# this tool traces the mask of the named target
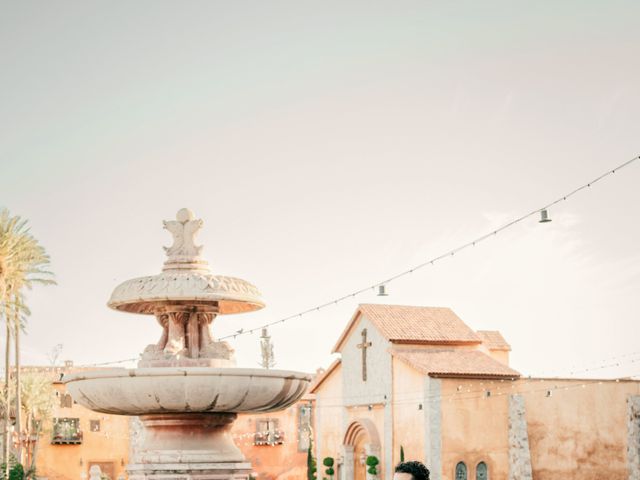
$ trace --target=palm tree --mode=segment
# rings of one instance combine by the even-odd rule
[[[20,386],[20,332],[24,326],[25,319],[30,313],[24,301],[24,290],[32,288],[34,284],[55,284],[52,274],[47,269],[50,260],[44,249],[30,233],[26,221],[17,216],[12,217],[7,209],[1,209],[0,214],[0,316],[4,317],[6,337],[5,360],[5,388],[4,395],[5,399],[4,462],[8,469],[9,445],[9,412],[10,348],[12,335],[14,337],[16,370],[16,424],[18,431],[18,439],[22,437]],[[22,442],[18,441],[18,457],[20,457]]]
[[[23,377],[21,385],[21,409],[25,416],[25,460],[24,464],[27,472],[34,472],[40,435],[43,430],[43,426],[50,422],[56,396],[51,377],[45,372],[27,372]],[[15,408],[16,393],[14,384],[9,384],[10,395],[9,408]],[[0,408],[6,409],[5,399],[0,396]]]
[[[51,379],[45,374],[27,373],[21,386],[22,396],[21,395],[22,407],[26,415],[25,430],[27,442],[25,465],[25,469],[30,472],[35,471],[36,459],[39,442],[39,437],[42,431],[42,426],[50,419],[54,404],[55,398],[55,391],[52,385]]]

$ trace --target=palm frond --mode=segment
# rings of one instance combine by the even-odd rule
[[[17,216],[12,216],[7,209],[0,209],[0,314],[9,325],[13,327],[22,329],[30,312],[25,303],[22,292],[33,288],[34,285],[51,285],[56,283],[53,273],[49,270],[50,258],[43,247],[31,233],[27,220]]]

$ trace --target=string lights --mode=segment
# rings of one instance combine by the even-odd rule
[[[379,402],[371,404],[370,394],[354,395],[346,398],[339,396],[325,396],[317,397],[313,409],[320,412],[324,411],[333,414],[337,409],[348,408],[371,408],[388,404],[403,408],[414,407],[418,410],[425,410],[436,404],[475,401],[495,401],[513,395],[539,395],[549,401],[562,400],[564,392],[602,387],[606,384],[618,384],[639,375],[639,372],[629,377],[619,377],[608,380],[596,379],[535,378],[528,377],[478,380],[467,378],[460,378],[457,386],[447,393],[435,392],[426,395],[423,389],[395,394],[390,401],[381,395]],[[272,447],[297,442],[299,434],[305,433],[300,428],[291,427],[291,423],[287,422],[277,429],[255,430],[241,432],[233,431],[229,433],[239,447]],[[111,426],[111,415],[103,415],[100,419],[104,422],[100,431],[87,434],[118,442],[135,438],[135,434],[123,432],[124,425],[118,422]],[[580,369],[572,368],[572,372],[589,372],[596,371],[611,365],[611,361],[616,361],[616,366],[624,366],[640,361],[638,351],[604,359],[602,364]],[[281,433],[280,440],[264,442],[263,438],[272,436],[276,431]],[[635,382],[635,389],[640,395],[640,382]]]
[[[241,330],[220,338],[220,340],[231,338],[235,338],[240,335],[247,334],[282,323],[325,308],[377,288],[385,287],[390,283],[415,271],[434,264],[463,250],[473,247],[534,215],[540,215],[542,224],[549,221],[548,210],[552,207],[568,199],[583,190],[589,188],[606,177],[613,174],[636,161],[640,156],[637,156],[604,173],[587,183],[565,194],[553,201],[541,207],[514,219],[483,235],[413,267],[374,284],[335,299],[300,312],[265,324],[248,330]]]
[[[219,338],[219,340],[235,338],[240,335],[252,334],[257,331],[286,322],[337,304],[345,300],[350,299],[369,291],[377,289],[385,295],[387,285],[395,280],[408,275],[427,266],[432,266],[437,262],[454,255],[460,251],[474,247],[478,244],[535,215],[540,215],[541,220],[549,221],[548,210],[552,207],[568,199],[581,191],[589,188],[598,182],[628,166],[640,159],[640,155],[632,158],[610,170],[605,172],[589,182],[582,185],[543,206],[518,217],[489,232],[433,258],[427,260],[407,270],[401,272],[386,279],[324,303],[305,310],[259,326],[248,330],[241,329],[231,334]],[[104,366],[136,361],[139,357],[120,360],[82,365],[78,367],[93,367]]]
[[[418,410],[426,410],[432,403],[472,401],[497,401],[501,398],[513,395],[533,395],[537,394],[551,401],[562,397],[562,393],[574,390],[581,390],[590,387],[601,387],[606,383],[617,383],[628,378],[618,378],[607,381],[598,380],[540,379],[519,378],[521,379],[483,380],[480,384],[482,388],[476,389],[466,388],[460,385],[450,393],[436,393],[424,396],[424,391],[406,392],[412,395],[404,399],[398,394],[392,401],[386,401],[380,405],[388,404],[405,408],[412,405]],[[282,428],[256,431],[230,432],[230,435],[238,446],[272,447],[297,442],[297,435],[304,433],[301,428]],[[369,408],[372,404],[358,405],[349,405],[342,401],[334,403],[325,403],[326,400],[338,399],[340,397],[321,397],[316,400],[313,410],[322,411],[333,411],[337,408]],[[130,439],[136,435],[102,431],[90,434],[117,441]],[[259,438],[272,435],[277,431],[282,435],[282,440],[264,443],[255,441]],[[460,379],[461,384],[470,379]],[[523,385],[516,385],[519,380]],[[349,401],[356,398],[350,396]],[[109,418],[102,417],[105,422]],[[638,371],[634,376],[640,375]],[[640,394],[640,384],[638,388]]]
[[[598,386],[602,386],[606,383],[617,383],[630,379],[627,377],[621,377],[605,381],[601,380],[545,379],[532,379],[522,378],[511,380],[494,380],[493,385],[479,389],[463,388],[447,394],[440,393],[427,395],[420,391],[410,392],[405,392],[405,395],[399,395],[390,402],[381,402],[380,405],[389,403],[394,406],[399,405],[415,405],[418,410],[425,409],[424,402],[432,403],[445,401],[449,403],[457,401],[478,400],[483,399],[487,400],[512,395],[519,395],[540,394],[548,398],[554,398],[554,392],[561,392]],[[364,408],[368,405],[351,404],[341,401],[334,403],[324,403],[325,400],[338,400],[340,397],[318,397],[316,401],[315,410],[351,407],[356,408]],[[531,388],[523,388],[515,383],[519,381],[523,384],[532,384]],[[357,401],[356,397],[348,397],[349,402]],[[640,393],[640,383],[636,387]],[[631,376],[639,376],[640,372]],[[506,384],[501,387],[501,383]]]

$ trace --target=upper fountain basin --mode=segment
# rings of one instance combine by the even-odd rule
[[[140,415],[155,413],[178,413],[267,412],[281,410],[293,404],[303,396],[311,379],[310,375],[291,371],[260,369],[226,368],[178,368],[168,367],[164,368],[110,369],[74,373],[64,377],[63,381],[74,399],[88,409],[109,414]]]
[[[107,305],[114,309],[133,313],[156,314],[167,304],[184,303],[194,305],[200,305],[204,308],[209,307],[218,314],[228,314],[246,312],[263,308],[264,304],[257,288],[249,282],[238,278],[216,275],[201,271],[167,271],[158,275],[136,278],[123,282],[115,288]]]

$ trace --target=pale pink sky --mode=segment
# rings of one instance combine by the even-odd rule
[[[483,233],[507,219],[540,206],[640,152],[640,39],[638,2],[288,2],[137,2],[14,2],[4,7],[0,22],[0,204],[30,220],[33,231],[50,252],[59,286],[35,290],[29,298],[33,312],[25,339],[25,360],[44,364],[54,344],[64,343],[63,356],[84,364],[133,357],[160,335],[154,319],[109,311],[105,304],[114,286],[127,278],[159,272],[169,237],[160,223],[185,205],[206,221],[201,239],[214,272],[246,278],[261,289],[268,307],[259,313],[221,318],[213,328],[217,337],[289,315],[376,282]],[[553,223],[542,225],[530,220],[476,248],[390,285],[388,303],[449,306],[474,329],[499,329],[513,346],[512,365],[526,374],[563,373],[632,351],[622,366],[598,372],[608,376],[640,374],[637,332],[640,308],[640,166],[640,161],[550,212]],[[330,349],[359,302],[379,301],[372,293],[272,329],[278,367],[311,370],[331,362]],[[259,358],[258,335],[233,340],[240,366],[255,366]]]

